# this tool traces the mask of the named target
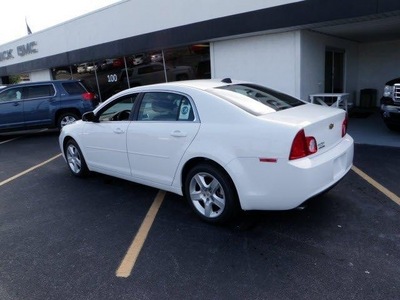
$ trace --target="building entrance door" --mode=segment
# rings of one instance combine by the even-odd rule
[[[324,93],[344,93],[344,54],[345,54],[344,50],[331,49],[327,49],[325,53],[325,82]]]

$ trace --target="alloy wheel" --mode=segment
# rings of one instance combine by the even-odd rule
[[[74,123],[77,119],[72,115],[67,115],[63,116],[63,117],[60,122],[60,127],[63,127],[69,124]]]
[[[67,148],[66,154],[69,167],[74,174],[78,174],[81,172],[82,168],[82,161],[80,153],[76,146],[73,144],[69,144]]]
[[[192,177],[189,187],[189,194],[193,205],[198,212],[202,215],[207,218],[215,218],[219,216],[224,211],[225,207],[225,192],[221,184],[214,176],[210,174],[205,172],[201,172]]]

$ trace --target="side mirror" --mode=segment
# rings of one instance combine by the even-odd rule
[[[82,115],[82,120],[86,122],[98,122],[98,121],[94,113],[92,112],[94,111],[89,111],[91,112],[87,112]]]

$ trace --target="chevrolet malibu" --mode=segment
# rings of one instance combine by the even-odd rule
[[[252,83],[227,80],[193,80],[143,86],[125,90],[113,96],[91,112],[86,113],[81,120],[62,128],[59,138],[59,143],[66,162],[73,175],[83,177],[91,171],[102,173],[185,196],[196,214],[205,221],[212,223],[222,223],[232,218],[239,210],[286,210],[295,208],[308,199],[329,189],[345,176],[352,166],[354,145],[353,140],[347,133],[347,116],[345,110],[308,103],[277,91]]]

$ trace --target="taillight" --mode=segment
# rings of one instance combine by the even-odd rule
[[[346,112],[345,118],[342,123],[342,137],[344,137],[346,135],[348,126],[348,116]]]
[[[82,96],[84,100],[94,100],[96,97],[94,93],[86,92],[87,93],[83,93]]]
[[[305,136],[304,128],[303,130],[302,128],[296,135],[293,141],[290,153],[289,160],[292,160],[302,158],[317,152],[317,143],[315,138],[311,136]]]

